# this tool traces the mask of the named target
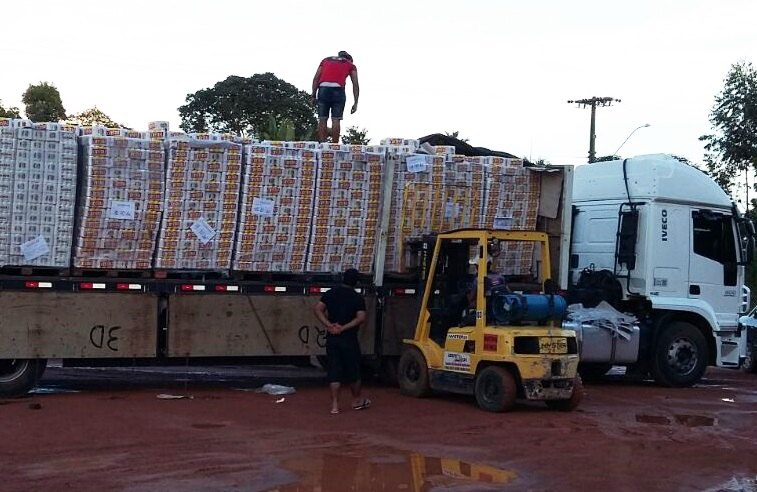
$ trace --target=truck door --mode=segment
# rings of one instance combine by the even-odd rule
[[[720,326],[736,328],[740,305],[739,270],[737,264],[737,250],[736,233],[731,215],[702,209],[692,211],[692,251],[690,257],[689,298],[703,300],[710,304],[715,312]]]

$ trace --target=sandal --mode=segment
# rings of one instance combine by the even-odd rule
[[[360,404],[352,406],[354,410],[360,410],[369,408],[371,406],[371,402],[368,398],[364,398]]]

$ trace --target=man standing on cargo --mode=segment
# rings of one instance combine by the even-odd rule
[[[319,121],[318,126],[318,137],[320,142],[325,142],[327,135],[327,124],[330,112],[332,121],[331,134],[332,143],[339,143],[340,129],[340,122],[342,118],[346,102],[346,93],[345,89],[347,76],[351,79],[353,89],[354,103],[351,109],[353,115],[357,110],[359,95],[359,86],[356,66],[354,65],[352,56],[345,51],[340,51],[336,57],[328,57],[322,60],[315,74],[312,84],[312,94],[313,102],[317,108]]]
[[[362,397],[360,371],[361,355],[358,337],[359,327],[367,320],[366,306],[363,298],[355,289],[360,273],[354,269],[347,269],[343,275],[342,285],[332,288],[325,293],[314,307],[315,315],[327,330],[326,347],[328,362],[328,377],[332,401],[331,414],[338,414],[341,383],[350,384],[353,410],[367,409],[371,403],[369,399]]]

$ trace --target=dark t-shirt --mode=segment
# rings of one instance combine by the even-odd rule
[[[328,318],[330,322],[344,325],[352,321],[356,316],[358,311],[366,311],[366,305],[363,297],[352,288],[342,285],[331,289],[322,295],[321,300],[326,306]],[[335,338],[340,338],[357,337],[357,327],[347,330],[337,335],[328,335],[328,337]]]

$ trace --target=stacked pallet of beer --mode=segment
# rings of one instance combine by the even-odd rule
[[[155,263],[157,269],[205,270],[228,271],[231,267],[236,228],[242,166],[242,145],[213,136],[203,139],[185,137],[167,139],[168,159],[165,190],[165,203]]]
[[[528,231],[535,231],[539,204],[540,183],[539,176],[525,168],[521,160],[498,157],[486,157],[486,187],[484,213],[480,227]],[[506,275],[527,275],[531,273],[534,251],[534,244],[525,242],[506,242],[501,256],[495,262],[496,270]]]
[[[417,238],[432,232],[438,232],[442,224],[445,210],[442,204],[445,165],[443,156],[404,153],[404,149],[389,146],[388,151],[390,161],[395,167],[390,204],[390,215],[387,238],[386,271],[399,272],[405,271],[406,264],[405,251],[405,243],[408,239]]]
[[[441,188],[438,189],[434,197],[434,207],[440,211],[436,214],[437,219],[433,225],[434,231],[441,232],[465,228],[477,228],[482,220],[486,176],[484,158],[448,154],[451,150],[443,147],[445,153],[436,153],[444,157],[444,175]]]
[[[377,240],[378,224],[381,203],[382,173],[385,160],[385,152],[368,152],[369,147],[361,145],[325,145],[320,154],[316,184],[316,197],[313,220],[314,224],[311,235],[307,266],[308,272],[339,272],[353,267],[364,273],[372,272]]]
[[[63,127],[57,123],[33,123],[27,120],[0,118],[0,265],[63,267],[70,267],[74,219],[77,163],[76,127]]]
[[[313,201],[317,168],[318,143],[308,142],[264,142],[246,146],[244,150],[244,177],[241,201],[242,207],[239,219],[239,231],[234,250],[234,270],[246,272],[282,272],[301,273],[305,271],[307,246],[310,236]]]
[[[82,175],[80,181],[80,199],[77,211],[77,231],[75,241],[74,266],[83,269],[143,270],[151,268],[163,205],[164,189],[164,150],[161,141],[147,139],[145,134],[138,132],[127,133],[132,137],[106,135],[129,130],[108,130],[100,126],[82,130],[86,134],[80,138],[83,157]]]

